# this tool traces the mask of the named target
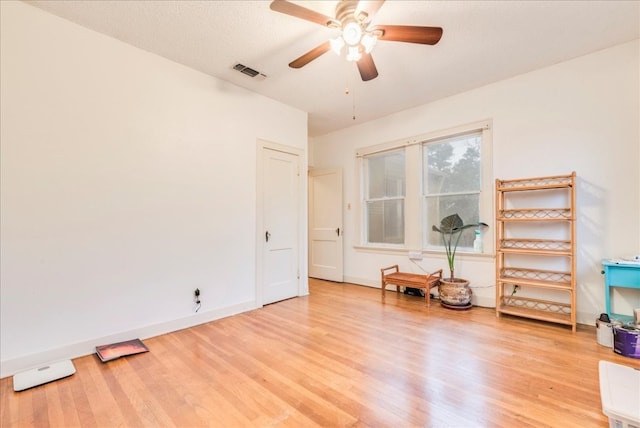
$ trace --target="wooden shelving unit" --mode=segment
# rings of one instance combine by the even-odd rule
[[[576,332],[576,234],[575,191],[576,173],[566,175],[507,180],[496,179],[496,315],[506,314],[568,325]],[[556,236],[544,237],[542,232],[550,227],[558,228],[555,235],[563,235],[559,240]],[[529,224],[522,230],[518,230],[517,224]],[[544,299],[529,296],[544,293]],[[515,207],[519,204],[529,204],[526,208]],[[548,264],[552,269],[539,268]],[[557,270],[557,266],[562,266],[563,270]]]

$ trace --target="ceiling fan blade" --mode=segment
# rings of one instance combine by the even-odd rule
[[[273,0],[270,5],[270,8],[275,11],[292,16],[312,22],[325,26],[329,23],[333,21],[333,18],[303,7],[285,0]]]
[[[367,53],[362,53],[362,57],[357,62],[357,66],[363,81],[368,81],[373,79],[378,76],[378,72],[374,63],[373,59],[371,55]]]
[[[360,0],[357,7],[355,11],[355,17],[362,11],[367,13],[369,19],[372,19],[383,4],[385,0]]]
[[[288,67],[295,68],[300,68],[317,58],[323,54],[330,50],[330,43],[331,42],[327,41],[319,45],[308,52],[304,54],[290,63]]]
[[[401,25],[381,25],[375,26],[372,30],[383,30],[383,35],[379,37],[379,40],[404,42],[433,45],[436,44],[440,39],[443,32],[442,28],[438,27],[403,26]]]

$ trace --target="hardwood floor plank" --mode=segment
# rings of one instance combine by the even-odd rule
[[[253,421],[262,416],[261,408],[272,417],[276,417],[280,411],[277,405],[262,408],[261,398],[268,396],[263,391],[252,389],[247,376],[241,371],[236,369],[227,358],[232,357],[211,344],[219,341],[214,330],[211,335],[200,333],[204,326],[199,326],[180,336],[181,347],[185,350],[181,353],[186,360],[190,360],[193,368],[205,384],[215,385],[215,389],[210,389],[209,394],[215,393],[218,397],[220,415],[228,415],[232,413],[237,421],[228,423],[234,425],[251,426]],[[218,355],[225,355],[224,359]],[[228,340],[226,335],[223,340]]]
[[[81,426],[77,412],[68,410],[71,409],[75,409],[75,405],[72,388],[76,382],[70,378],[66,378],[46,386],[48,387],[55,386],[55,388],[50,388],[50,397],[57,397],[57,400],[51,399],[54,404],[52,407],[56,408],[55,412],[61,412],[63,417],[62,423],[53,426],[62,426],[72,428]]]
[[[48,403],[52,403],[48,407],[47,420],[48,426],[56,427],[63,426],[68,426],[65,422],[65,416],[63,410],[62,412],[63,407],[61,406],[60,401],[62,398],[61,391],[56,383],[53,383],[50,388],[42,388],[46,396],[44,398]]]
[[[33,407],[33,398],[35,394],[31,393],[29,397],[22,400],[18,402],[18,423],[24,423],[30,426],[34,426],[37,416],[34,408]]]
[[[300,412],[320,426],[343,426],[348,422],[355,422],[351,416],[344,414],[320,398],[310,393],[300,386],[301,371],[287,370],[285,363],[287,356],[280,347],[279,343],[273,339],[265,342],[265,337],[261,337],[260,347],[254,344],[258,342],[251,343],[247,340],[235,343],[234,347],[241,351],[234,356],[234,365],[273,395],[287,403],[296,410]],[[246,335],[251,339],[251,332]],[[221,344],[222,348],[228,345]]]
[[[190,397],[198,411],[198,416],[209,424],[214,424],[220,426],[251,426],[251,419],[241,410],[247,410],[236,404],[233,395],[228,394],[229,387],[234,385],[238,380],[237,374],[220,370],[220,364],[211,364],[214,356],[206,352],[198,338],[190,329],[184,335],[163,337],[163,343],[168,352],[167,356],[179,357],[179,361],[175,362],[176,366],[182,367],[183,372],[174,381],[180,383],[187,381],[191,382],[189,388],[199,392],[199,397]],[[169,373],[175,374],[172,370],[168,368]]]
[[[98,397],[96,386],[91,379],[91,371],[95,369],[95,357],[92,355],[74,360],[76,371],[72,378],[64,379],[67,380],[73,379],[73,387],[72,392],[73,394],[74,408],[76,412],[81,426],[84,427],[98,427],[98,419],[100,415],[95,413],[92,404]],[[99,391],[105,393],[108,391]]]
[[[188,378],[181,378],[185,366],[174,364],[174,358],[170,353],[161,360],[154,355],[143,354],[128,359],[133,371],[145,387],[145,391],[154,391],[154,402],[145,399],[145,404],[153,407],[153,415],[155,415],[160,407],[163,413],[169,417],[170,422],[166,421],[169,425],[178,426],[206,426],[206,419],[201,419],[193,406],[192,395],[199,394],[191,385],[193,380]]]
[[[17,409],[19,401],[14,398],[13,385],[12,377],[7,377],[0,380],[0,427],[17,426],[18,417],[18,413]]]
[[[115,406],[121,416],[123,425],[126,426],[144,426],[143,421],[139,415],[137,410],[134,406],[137,400],[133,399],[131,395],[126,393],[120,382],[120,379],[129,379],[129,377],[121,376],[118,370],[104,366],[100,368],[99,372],[103,379],[104,383],[105,389],[110,392],[113,398]]]
[[[93,359],[86,361],[86,368],[83,372],[83,382],[89,390],[88,394],[91,408],[97,426],[100,427],[111,425],[116,426],[120,426],[124,425],[125,419],[118,404],[117,389],[111,389],[109,384],[105,381],[105,377],[100,372],[106,368],[101,361],[98,364],[98,360],[95,356]]]
[[[269,305],[264,308],[145,340],[150,352],[103,363],[93,355],[75,359],[77,373],[65,379],[18,393],[13,392],[11,377],[0,380],[0,427],[8,427],[208,427],[437,427],[608,427],[607,417],[601,412],[597,361],[604,360],[640,369],[640,360],[623,357],[597,344],[595,327],[581,325],[574,334],[569,327],[507,316],[497,318],[493,309],[477,308],[467,311],[444,310],[435,300],[428,309],[423,299],[389,291],[382,305],[378,289],[310,279],[310,295]]]

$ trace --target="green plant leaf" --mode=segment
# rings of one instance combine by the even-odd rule
[[[446,217],[442,219],[440,225],[441,233],[455,233],[457,229],[463,228],[464,224],[462,219],[457,213]]]
[[[443,244],[445,248],[448,264],[450,271],[450,278],[454,279],[454,266],[456,250],[463,230],[470,228],[484,227],[488,227],[488,224],[481,222],[465,225],[461,217],[456,213],[443,218],[440,223],[440,227],[433,225],[432,230],[441,233]]]

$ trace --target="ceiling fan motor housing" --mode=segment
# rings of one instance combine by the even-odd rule
[[[360,1],[346,0],[341,0],[336,6],[336,19],[339,23],[339,27],[346,31],[348,25],[353,24],[357,25],[361,30],[363,33],[370,21],[368,14],[364,11],[360,11],[357,15],[356,12],[359,2]]]

